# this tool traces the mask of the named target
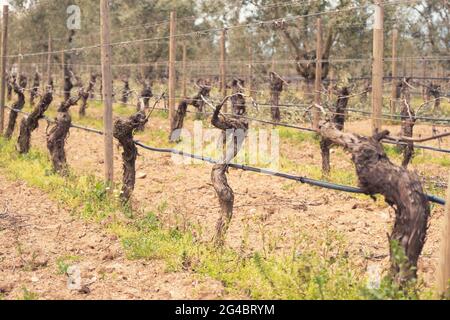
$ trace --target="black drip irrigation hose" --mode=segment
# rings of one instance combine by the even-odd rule
[[[366,194],[362,189],[355,187],[337,184],[333,183],[301,176],[297,176],[285,173],[274,171],[267,169],[249,166],[243,164],[229,163],[228,166],[236,169],[274,176],[310,185],[333,190],[351,193]],[[136,140],[133,142],[138,146],[146,150],[162,153],[169,153],[199,160],[213,164],[223,163],[209,157],[201,156],[170,148],[159,148],[148,146]],[[89,132],[104,135],[103,131],[75,124],[71,124],[72,127]],[[427,197],[430,202],[436,203],[441,205],[445,205],[445,200],[436,196],[426,194]],[[24,114],[29,114],[29,113],[19,110],[14,110]],[[48,118],[44,117],[48,121],[55,122]],[[8,107],[8,109],[13,110],[12,108]]]
[[[253,167],[241,164],[229,163],[228,166],[234,168],[242,170],[280,177],[285,179],[292,180],[302,183],[333,190],[347,192],[349,193],[366,194],[362,189],[350,186],[342,185],[324,181],[312,179],[310,178],[283,173],[261,168]],[[188,153],[179,150],[167,148],[157,148],[148,146],[136,140],[135,144],[146,150],[157,152],[174,154],[195,159],[214,164],[222,163],[211,158]],[[429,201],[442,205],[445,205],[445,200],[433,195],[426,195]]]

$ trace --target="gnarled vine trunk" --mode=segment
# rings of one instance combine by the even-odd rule
[[[39,73],[37,72],[36,72],[34,77],[32,87],[30,91],[30,105],[33,106],[35,105],[35,100],[37,96],[38,98],[38,93],[40,85],[40,81],[41,77]]]
[[[409,137],[413,137],[413,130],[416,120],[414,111],[411,106],[410,101],[410,90],[408,85],[404,80],[400,88],[401,92],[402,108],[400,113],[401,117],[401,129],[400,136]],[[402,150],[403,154],[402,167],[406,168],[410,162],[413,156],[414,152],[414,142],[407,142],[406,145],[399,146]]]
[[[12,98],[13,86],[15,82],[16,84],[16,79],[17,79],[15,74],[10,74],[10,72],[7,76],[6,82],[7,86],[7,101],[10,101]]]
[[[437,111],[441,111],[440,108],[441,89],[440,85],[435,84],[431,83],[427,88],[426,92],[427,92],[428,100],[430,96],[434,98],[433,112]]]
[[[418,175],[392,163],[386,155],[380,141],[388,135],[388,131],[381,132],[371,137],[365,137],[337,130],[330,122],[320,126],[319,132],[324,138],[328,139],[334,143],[342,146],[351,153],[361,189],[368,195],[380,194],[384,196],[387,203],[394,208],[396,215],[394,227],[389,239],[391,246],[391,272],[397,282],[401,284],[416,276],[417,262],[424,245],[430,211],[429,202],[420,182]],[[406,261],[398,261],[397,249],[396,244],[405,251]]]
[[[47,147],[49,151],[54,171],[62,175],[66,175],[68,172],[68,168],[65,151],[65,142],[67,138],[71,125],[72,120],[69,112],[69,108],[77,103],[80,98],[80,94],[79,96],[72,97],[65,101],[60,104],[54,126],[52,127],[47,135]]]
[[[279,122],[281,121],[281,117],[279,105],[280,96],[282,91],[283,91],[283,87],[284,81],[273,72],[269,72],[270,84],[271,105],[271,110],[272,120],[275,122]]]
[[[151,98],[153,95],[151,88],[150,82],[149,80],[145,80],[141,82],[143,88],[140,94],[139,99],[137,106],[137,111],[140,112],[138,111],[148,110],[149,108],[149,102]]]
[[[26,117],[22,119],[20,126],[20,131],[18,139],[17,148],[20,154],[24,154],[29,152],[30,147],[31,133],[37,128],[39,124],[39,120],[42,119],[45,112],[48,108],[53,99],[52,89],[48,88],[46,92],[43,96],[38,104],[31,113],[31,114]]]
[[[130,85],[129,84],[129,80],[127,79],[123,79],[122,81],[124,85],[122,90],[122,94],[121,101],[123,105],[126,105],[128,102],[129,97],[131,93]]]
[[[231,86],[232,88],[232,96],[230,100],[231,100],[232,108],[232,113],[235,115],[244,115],[246,112],[246,101],[244,95],[243,97],[244,91],[244,80],[240,79],[234,79]]]
[[[136,173],[135,164],[138,153],[137,148],[134,142],[133,135],[134,131],[143,129],[148,120],[144,112],[141,111],[126,119],[119,119],[115,122],[114,127],[113,135],[119,142],[123,149],[122,157],[123,161],[123,182],[122,191],[120,196],[123,202],[128,202],[135,187]]]
[[[25,101],[24,88],[20,87],[17,83],[14,83],[14,91],[17,95],[18,96],[18,100],[12,105],[12,109],[9,114],[9,119],[5,135],[6,138],[9,139],[11,138],[15,128],[18,114],[18,111],[22,110],[25,104]]]
[[[246,137],[248,129],[248,123],[245,119],[232,116],[221,115],[220,111],[223,105],[216,106],[211,123],[217,128],[222,130],[223,141],[232,140],[232,145],[225,146],[226,150],[224,157],[221,163],[214,165],[211,174],[211,180],[214,188],[219,199],[219,203],[221,208],[221,213],[216,225],[216,233],[213,240],[216,246],[222,246],[225,240],[225,236],[233,215],[234,193],[227,180],[226,174],[228,170],[228,166],[232,159],[236,156]]]
[[[64,82],[63,89],[64,87],[64,101],[68,101],[70,99],[71,95],[71,90],[73,89],[74,85],[72,81],[73,71],[71,66],[73,53],[72,51],[68,52],[63,52],[64,62],[63,68]],[[75,35],[75,30],[69,30],[68,39],[68,46],[71,47],[73,43],[73,39]]]
[[[86,115],[87,103],[88,99],[92,96],[94,91],[94,87],[96,83],[97,75],[95,74],[91,74],[89,83],[86,89],[85,88],[81,88],[80,93],[81,104],[79,109],[79,113],[80,117],[84,117]]]
[[[346,110],[348,103],[349,97],[349,89],[346,87],[339,89],[337,102],[336,107],[332,110],[333,114],[331,118],[331,122],[335,125],[336,129],[343,131],[345,122]],[[332,142],[322,137],[320,143],[321,152],[322,160],[322,171],[324,175],[328,175],[330,171],[330,147],[332,146]]]
[[[170,134],[169,139],[172,142],[178,141],[180,138],[181,130],[184,124],[184,120],[186,116],[188,104],[194,106],[199,112],[203,112],[204,102],[203,97],[207,98],[209,96],[211,88],[210,86],[200,86],[197,94],[192,98],[181,101],[175,113],[173,121],[173,129]]]

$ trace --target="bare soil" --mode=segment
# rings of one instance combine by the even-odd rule
[[[5,299],[22,299],[28,295],[23,292],[35,294],[34,298],[43,299],[220,299],[224,297],[224,290],[219,282],[186,272],[166,273],[164,263],[159,261],[133,261],[126,258],[116,237],[109,234],[99,225],[82,221],[54,203],[45,193],[29,187],[22,182],[13,182],[0,175],[0,268],[0,292]],[[78,266],[81,272],[82,285],[81,290],[70,290],[67,284],[68,276],[60,271],[57,263],[69,256],[77,259],[65,263]]]
[[[389,253],[387,235],[392,229],[394,212],[391,208],[374,202],[368,198],[317,188],[270,176],[230,169],[228,180],[236,195],[234,216],[227,234],[226,245],[240,249],[244,238],[248,237],[251,250],[265,250],[269,244],[279,252],[290,250],[298,238],[306,234],[311,240],[322,237],[327,230],[338,231],[347,238],[349,256],[364,268],[375,265],[384,268],[388,266]],[[2,278],[17,285],[9,297],[21,294],[17,284],[23,283],[35,290],[41,290],[43,297],[58,298],[136,298],[219,297],[222,290],[220,285],[209,280],[205,288],[210,287],[198,295],[196,288],[201,287],[190,274],[164,274],[160,265],[155,262],[131,262],[119,255],[119,260],[103,262],[103,258],[109,249],[120,250],[118,243],[96,227],[72,219],[67,213],[46,201],[26,201],[36,208],[21,209],[26,199],[17,199],[18,189],[25,187],[19,183],[12,184],[1,179],[2,203],[9,195],[11,206],[10,211],[31,216],[26,221],[42,227],[55,226],[55,230],[43,231],[35,227],[22,229],[22,241],[32,248],[52,255],[53,259],[72,250],[84,252],[83,264],[87,273],[86,279],[94,276],[100,279],[98,272],[105,266],[117,266],[117,278],[107,276],[105,280],[98,280],[91,285],[92,293],[86,296],[66,291],[64,277],[56,275],[54,266],[51,271],[45,268],[30,272],[20,271],[12,261],[21,261],[13,242],[15,235],[9,228],[0,234],[2,243],[8,243],[11,247],[1,261]],[[173,164],[170,155],[151,152],[139,149],[136,187],[132,197],[134,207],[156,212],[167,225],[200,226],[206,241],[211,239],[220,210],[218,200],[210,181],[211,165],[205,164],[187,165]],[[72,128],[66,144],[68,165],[75,171],[82,174],[90,173],[103,179],[103,137]],[[433,285],[434,281],[443,212],[443,207],[435,206],[432,211],[426,244],[420,259],[418,274],[429,285]],[[300,145],[282,142],[281,153],[290,158],[293,162],[320,166],[321,162],[319,144],[304,143]],[[422,164],[410,167],[419,173],[424,172],[446,180],[447,172],[438,164]],[[330,166],[346,170],[354,170],[348,156],[338,158],[332,153]],[[346,130],[367,135],[370,130],[370,124],[367,120],[347,124]],[[45,150],[45,122],[32,137],[32,146]],[[122,174],[121,151],[115,146],[115,177],[119,182]],[[153,118],[145,129],[168,128],[168,120]],[[415,132],[421,135],[431,135],[431,125],[416,125]],[[45,199],[45,195],[35,190],[25,189],[31,194]],[[44,278],[33,284],[30,278],[34,275]],[[190,119],[185,126],[189,128],[193,124]],[[391,126],[394,133],[400,128]],[[57,233],[60,223],[62,229]]]

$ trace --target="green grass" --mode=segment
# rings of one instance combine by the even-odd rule
[[[277,129],[279,134],[280,139],[286,139],[291,142],[294,143],[313,142],[318,143],[319,139],[318,135],[310,132],[299,131],[299,130],[291,128],[280,127]]]
[[[384,284],[381,289],[367,290],[366,285],[367,281],[364,269],[353,263],[346,253],[346,240],[339,234],[325,229],[320,239],[314,239],[299,233],[289,252],[280,252],[275,250],[277,239],[272,237],[262,229],[263,250],[259,251],[249,249],[246,237],[242,240],[241,249],[236,251],[228,248],[218,250],[209,243],[201,239],[202,229],[183,220],[170,227],[166,226],[160,218],[165,215],[168,203],[164,201],[155,207],[154,212],[143,212],[136,210],[135,214],[129,214],[130,208],[121,206],[116,197],[108,195],[107,186],[90,176],[71,176],[64,178],[52,173],[47,156],[32,149],[30,154],[23,156],[16,154],[13,143],[0,138],[0,171],[9,178],[24,180],[30,185],[44,190],[54,199],[75,215],[92,222],[109,221],[105,225],[110,232],[118,236],[129,259],[155,259],[164,262],[168,272],[188,270],[221,281],[229,293],[256,299],[324,299],[415,298],[426,297],[427,291],[422,289],[414,295],[404,293],[392,284]],[[59,273],[65,272],[70,263],[76,261],[77,257],[62,257],[58,259],[57,268]],[[34,293],[24,290],[24,298],[31,299],[38,298]]]
[[[73,264],[80,261],[82,259],[81,258],[77,256],[68,255],[60,257],[56,260],[57,272],[60,275],[66,274],[69,267]]]
[[[37,300],[39,296],[38,295],[37,293],[30,291],[25,287],[22,288],[23,293],[22,300]]]

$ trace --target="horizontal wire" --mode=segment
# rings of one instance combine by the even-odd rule
[[[301,183],[323,188],[350,193],[368,194],[360,188],[338,184],[321,180],[313,179],[307,177],[294,175],[262,168],[255,167],[236,163],[227,163],[228,166],[236,169],[258,173],[296,181]],[[159,148],[148,146],[136,140],[133,142],[138,146],[146,150],[161,153],[169,153],[199,160],[213,164],[221,164],[223,161],[216,160],[209,157],[201,156],[170,148]],[[104,135],[103,131],[75,124],[71,124],[71,127],[100,135]],[[425,194],[428,200],[428,201],[442,205],[445,205],[445,200],[434,195]],[[10,109],[17,112],[30,115],[29,114],[21,110],[15,110],[8,107]],[[46,118],[46,120],[55,123],[56,121]]]
[[[332,10],[318,12],[301,15],[290,16],[282,18],[261,21],[228,26],[224,28],[211,28],[203,30],[179,34],[174,35],[175,38],[191,36],[192,35],[199,35],[203,33],[212,33],[221,31],[225,29],[229,30],[241,28],[248,28],[254,26],[260,27],[269,24],[275,23],[281,21],[287,21],[310,17],[313,17],[330,14],[336,14],[342,12],[366,8],[373,5],[368,3],[367,5],[357,6]],[[104,46],[119,46],[156,40],[171,39],[170,34],[169,36],[139,39],[117,42],[113,42],[108,44],[104,44]],[[53,51],[49,54],[63,53],[67,52],[80,51],[100,48],[103,44],[97,44],[88,46]],[[42,55],[46,55],[50,52],[24,53],[19,55],[7,55],[8,58],[19,57],[24,57]],[[418,0],[398,0],[383,4],[386,5],[391,5],[415,2]]]

